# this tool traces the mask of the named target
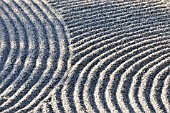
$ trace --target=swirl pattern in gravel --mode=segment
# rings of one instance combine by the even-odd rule
[[[0,112],[8,113],[15,112],[23,113],[21,112],[66,113],[146,113],[170,113],[170,98],[169,94],[170,90],[170,14],[169,0],[61,0],[0,0],[0,32],[1,36],[0,43]]]
[[[40,0],[30,0],[26,1],[22,0],[0,0],[0,28],[1,40],[0,46],[1,50],[0,55],[1,60],[0,61],[0,112],[7,112],[11,113],[18,112],[27,112],[32,110],[41,103],[45,100],[51,99],[49,95],[52,89],[57,86],[57,85],[64,75],[67,70],[67,62],[69,55],[68,43],[66,33],[63,25],[59,18],[45,3]]]

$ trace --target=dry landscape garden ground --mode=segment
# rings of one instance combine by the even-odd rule
[[[0,0],[0,113],[170,113],[170,0]]]

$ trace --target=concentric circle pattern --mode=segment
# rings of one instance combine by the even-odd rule
[[[8,113],[23,112],[28,112],[35,109],[35,107],[40,105],[51,98],[49,95],[52,90],[57,86],[59,82],[63,77],[67,70],[67,61],[69,57],[69,53],[67,37],[62,23],[57,15],[54,11],[50,10],[50,8],[47,4],[40,0],[1,0],[0,3],[0,66],[0,112]]]
[[[61,0],[0,0],[0,91],[0,112],[5,113],[23,113],[27,112],[42,113],[132,113],[170,113],[170,22],[170,9],[169,1],[163,0]]]

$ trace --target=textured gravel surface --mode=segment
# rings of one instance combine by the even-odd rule
[[[170,113],[170,22],[170,0],[0,0],[0,113],[25,113],[29,112],[34,113],[122,113]]]

